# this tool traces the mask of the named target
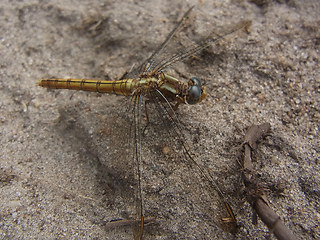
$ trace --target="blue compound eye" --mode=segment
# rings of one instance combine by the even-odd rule
[[[190,84],[189,82],[190,87],[189,87],[187,99],[187,103],[192,105],[198,103],[201,99],[202,90],[201,89],[201,83],[199,79],[195,77],[194,76],[191,80]]]

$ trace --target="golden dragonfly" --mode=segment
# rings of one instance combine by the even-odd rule
[[[134,159],[136,163],[137,185],[137,210],[138,234],[136,234],[136,239],[142,239],[144,224],[144,210],[141,178],[143,174],[142,165],[143,163],[141,149],[143,130],[141,122],[141,113],[142,99],[155,103],[160,104],[168,120],[173,122],[175,135],[179,138],[182,143],[183,150],[190,164],[196,167],[200,173],[218,193],[223,197],[223,193],[210,175],[209,171],[200,164],[194,157],[184,137],[181,125],[175,111],[180,104],[187,104],[191,105],[199,103],[207,96],[207,89],[198,78],[194,77],[190,79],[187,83],[167,74],[164,70],[177,62],[182,61],[197,53],[213,44],[242,29],[246,29],[250,23],[249,21],[242,21],[229,28],[221,34],[214,33],[205,39],[192,46],[183,49],[174,54],[169,57],[164,53],[167,46],[172,40],[181,30],[184,26],[193,8],[192,6],[177,23],[175,28],[171,31],[165,40],[153,53],[149,58],[144,61],[141,65],[125,75],[127,77],[117,80],[71,79],[63,79],[57,78],[41,79],[38,84],[41,87],[52,89],[65,89],[89,91],[101,93],[108,93],[126,96],[130,96],[134,107],[133,115],[134,127],[133,131],[134,139]],[[227,202],[226,205],[227,209],[232,218],[234,217]]]

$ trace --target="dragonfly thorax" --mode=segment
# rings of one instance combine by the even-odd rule
[[[195,104],[201,102],[205,98],[206,94],[206,87],[202,86],[200,80],[194,77],[187,83],[185,83],[173,77],[168,75],[161,72],[158,79],[157,84],[157,88],[166,99],[170,102],[175,102],[179,105],[180,103],[191,104]]]

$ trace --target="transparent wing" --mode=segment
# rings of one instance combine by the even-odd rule
[[[111,218],[107,227],[117,226],[122,233],[126,224],[128,230],[134,229],[135,239],[139,239],[143,231],[145,236],[164,235],[171,239],[178,239],[186,235],[182,232],[177,232],[176,229],[183,229],[194,224],[195,219],[204,219],[211,225],[219,225],[220,220],[226,216],[223,200],[213,184],[215,180],[205,177],[207,169],[195,160],[188,146],[189,133],[179,121],[177,114],[161,93],[156,91],[149,91],[145,99],[140,96],[136,96],[131,99],[126,98],[121,105],[115,103],[114,109],[105,115],[104,121],[106,125],[100,129],[110,138],[109,145],[115,154],[105,158],[110,159],[106,164],[115,177],[109,184],[114,185],[113,192],[118,194],[114,198],[114,207],[119,210],[119,214]],[[146,227],[142,231],[142,223],[149,219],[154,219],[153,225]],[[216,232],[223,231],[217,227]],[[120,218],[122,221],[111,221]],[[149,102],[144,101],[149,98]],[[101,147],[105,147],[104,143]]]
[[[250,21],[242,21],[240,22],[235,24],[227,27],[221,32],[220,33],[212,32],[208,38],[184,49],[182,49],[179,52],[168,58],[164,58],[163,60],[158,62],[152,66],[152,71],[154,74],[158,74],[159,72],[177,62],[182,61],[195,54],[215,43],[226,38],[241,29],[245,29],[249,27],[251,23]]]
[[[249,21],[241,21],[237,23],[233,24],[229,26],[224,26],[222,30],[215,30],[210,33],[206,38],[195,43],[188,39],[187,33],[188,27],[190,31],[191,24],[189,24],[191,18],[190,14],[193,8],[192,6],[183,16],[172,31],[169,34],[165,40],[154,52],[149,58],[138,67],[132,70],[126,77],[131,78],[139,76],[153,76],[159,74],[159,72],[169,67],[175,63],[182,61],[208,47],[224,39],[242,29],[246,29],[250,26],[251,22]],[[187,38],[187,44],[181,41],[182,38]]]
[[[188,19],[190,13],[194,7],[193,5],[183,16],[172,31],[169,34],[161,45],[159,45],[149,58],[144,61],[139,67],[135,68],[131,71],[124,77],[129,78],[131,78],[136,77],[140,75],[146,75],[153,67],[162,57],[161,58],[162,53],[166,47],[175,36],[181,31],[185,24],[185,23]]]
[[[227,215],[224,204],[225,200],[219,187],[211,176],[208,169],[202,165],[193,155],[185,135],[186,131],[178,119],[177,113],[172,109],[171,105],[165,98],[160,91],[150,91],[147,97],[149,100],[144,107],[142,105],[143,114],[141,114],[143,124],[141,126],[141,146],[140,150],[141,160],[141,173],[140,178],[141,185],[142,207],[145,216],[155,217],[157,223],[160,223],[158,228],[172,226],[178,224],[181,229],[191,224],[197,215],[205,215],[209,222],[221,226],[221,219]],[[157,230],[148,228],[148,232]],[[191,207],[193,211],[187,211]],[[170,231],[174,232],[174,226]]]

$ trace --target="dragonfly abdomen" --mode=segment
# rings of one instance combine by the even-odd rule
[[[136,84],[136,80],[132,79],[114,80],[104,80],[82,79],[41,79],[38,84],[39,86],[51,89],[64,89],[79,90],[96,92],[105,93],[111,93],[128,96],[132,93]]]

